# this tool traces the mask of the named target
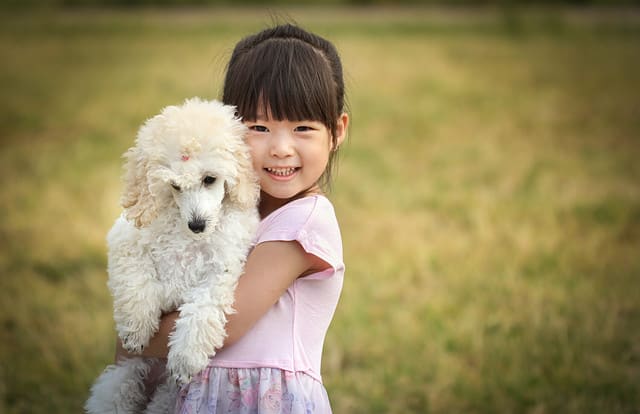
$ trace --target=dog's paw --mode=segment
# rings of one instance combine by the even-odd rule
[[[206,368],[209,360],[208,356],[204,353],[194,351],[188,352],[177,352],[171,349],[168,356],[167,369],[171,376],[180,384],[185,384],[191,381],[192,377]]]
[[[132,354],[140,354],[142,353],[144,349],[144,345],[140,345],[132,343],[127,341],[127,338],[126,338],[122,340],[122,342],[123,348],[128,352]]]
[[[148,345],[149,341],[157,329],[157,324],[154,319],[150,321],[145,319],[135,318],[130,317],[124,322],[117,323],[117,330],[124,349],[131,353],[140,354],[144,348]]]
[[[135,333],[130,333],[120,336],[123,348],[130,353],[136,354],[140,354],[144,350],[145,346],[148,342],[148,338],[144,338],[137,332],[133,332]]]
[[[185,374],[173,374],[173,377],[176,383],[180,387],[187,384],[191,382],[193,376]]]

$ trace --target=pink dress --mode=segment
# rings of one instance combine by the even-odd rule
[[[255,244],[271,241],[296,241],[308,252],[324,260],[331,267],[323,271],[298,278],[252,329],[233,345],[222,349],[211,359],[207,368],[181,389],[175,413],[296,413],[331,413],[330,403],[320,373],[322,350],[326,332],[333,316],[342,288],[344,272],[341,235],[333,207],[328,199],[322,196],[311,196],[292,201],[269,215],[260,223]]]

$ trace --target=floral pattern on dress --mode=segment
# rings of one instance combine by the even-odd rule
[[[177,403],[175,413],[180,414],[325,414],[331,412],[326,391],[320,382],[302,372],[291,372],[275,368],[230,368],[208,367],[181,389]]]

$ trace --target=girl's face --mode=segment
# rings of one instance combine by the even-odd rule
[[[319,179],[325,171],[333,146],[329,131],[323,123],[318,121],[278,121],[259,113],[257,119],[253,122],[245,122],[249,130],[247,137],[247,142],[250,147],[254,167],[259,179],[263,195],[262,203],[276,200],[264,200],[265,195],[278,200],[278,206],[301,194],[311,193],[319,191],[317,184]],[[348,119],[345,113],[341,118],[337,130],[337,145],[341,143],[344,138]]]

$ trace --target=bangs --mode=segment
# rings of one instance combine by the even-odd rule
[[[225,82],[223,100],[226,104],[235,105],[240,116],[247,121],[254,121],[259,117],[270,117],[278,121],[283,120],[298,121],[307,120],[320,121],[332,132],[342,108],[337,108],[336,86],[332,77],[329,64],[322,54],[309,45],[296,39],[285,39],[279,38],[266,41],[237,57],[227,71],[228,77]]]

